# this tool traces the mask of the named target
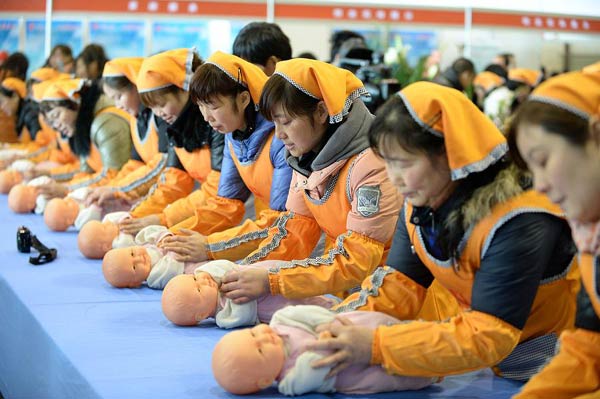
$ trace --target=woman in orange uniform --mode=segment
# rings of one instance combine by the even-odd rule
[[[373,118],[360,98],[366,91],[361,81],[348,71],[323,62],[301,59],[278,62],[274,75],[269,78],[262,92],[260,107],[262,113],[275,124],[276,136],[285,144],[287,161],[293,173],[285,211],[270,228],[258,249],[244,259],[243,263],[248,265],[264,259],[283,260],[271,271],[248,267],[225,277],[221,288],[229,298],[242,303],[268,293],[275,295],[280,294],[288,298],[299,298],[328,293],[340,294],[355,287],[383,261],[389,248],[401,203],[396,191],[387,177],[384,164],[369,148],[367,133]],[[209,243],[208,249],[213,257],[219,256],[219,252],[236,250],[233,246],[219,243]],[[310,256],[322,232],[326,237],[325,254]]]
[[[363,282],[361,290],[345,300],[337,309],[341,312],[348,310],[374,310],[387,313],[407,322],[402,324],[371,329],[349,326],[324,325],[319,329],[331,332],[332,337],[315,344],[311,349],[331,349],[334,353],[312,366],[333,366],[332,375],[353,364],[379,364],[392,374],[416,376],[445,376],[490,367],[499,375],[516,380],[528,380],[553,354],[558,333],[573,326],[578,269],[574,263],[574,251],[568,225],[559,209],[545,196],[529,189],[527,179],[503,157],[508,148],[505,137],[484,114],[460,92],[428,82],[418,82],[407,87],[387,102],[378,112],[369,134],[371,144],[385,161],[390,178],[404,196],[405,200],[386,267],[379,268]],[[441,322],[415,320],[429,287],[434,279],[447,289],[462,307],[457,314]]]
[[[535,189],[546,194],[564,210],[571,225],[573,236],[579,252],[579,263],[583,283],[577,299],[576,330],[563,332],[560,338],[559,352],[541,372],[529,381],[515,399],[551,398],[556,399],[600,397],[600,279],[599,269],[600,255],[600,69],[587,68],[582,72],[573,72],[552,78],[539,86],[519,109],[509,130],[509,141],[516,157],[524,163],[533,174]]]
[[[133,146],[129,161],[122,167],[118,175],[105,186],[95,188],[88,196],[86,200],[88,204],[95,203],[101,206],[117,199],[126,199],[130,204],[143,196],[156,181],[166,165],[168,148],[167,123],[153,114],[151,110],[142,105],[136,85],[136,80],[143,60],[143,57],[119,58],[109,61],[105,65],[102,78],[103,90],[110,99],[114,101],[116,107],[132,115],[130,127]]]
[[[259,67],[238,57],[217,51],[196,72],[192,80],[192,97],[199,107],[206,121],[225,137],[225,144],[221,174],[217,196],[195,210],[194,217],[183,225],[199,234],[180,235],[163,239],[163,248],[177,253],[182,261],[200,262],[207,259],[206,244],[222,247],[222,253],[227,259],[238,260],[256,250],[260,242],[268,234],[268,229],[284,210],[292,173],[285,160],[283,143],[275,137],[273,124],[258,113],[258,101],[267,77]],[[252,193],[257,211],[257,220],[247,219],[241,226],[233,227],[239,224],[244,214],[244,203]]]
[[[172,226],[193,215],[193,211],[197,205],[205,203],[207,199],[216,195],[222,161],[223,137],[211,129],[209,124],[204,121],[197,106],[190,100],[189,85],[192,74],[202,63],[193,49],[183,49],[166,51],[147,58],[143,62],[137,77],[137,87],[142,103],[169,125],[167,131],[169,146],[165,168],[146,196],[142,197],[133,207],[131,211],[133,218],[122,222],[121,227],[123,232],[134,235],[142,228],[149,225],[160,225]],[[192,192],[196,182],[201,184],[199,189]]]
[[[80,170],[59,176],[52,172],[50,177],[64,180],[71,179],[67,184],[53,183],[40,186],[40,191],[46,198],[63,197],[71,190],[81,187],[106,183],[128,161],[131,145],[129,126],[129,115],[115,108],[109,100],[104,96],[96,83],[79,79],[65,79],[55,81],[45,90],[40,108],[53,128],[69,139],[70,148],[80,159]]]

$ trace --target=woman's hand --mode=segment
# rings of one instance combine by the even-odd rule
[[[163,249],[175,253],[175,259],[182,262],[201,262],[207,260],[208,258],[206,247],[207,241],[205,236],[192,230],[184,229],[180,229],[177,235],[168,236],[161,240],[158,246]]]
[[[119,227],[120,231],[126,234],[135,235],[143,228],[152,225],[160,225],[160,217],[157,215],[150,215],[145,217],[139,218],[126,219],[119,223]]]
[[[242,304],[258,298],[262,296],[270,293],[269,281],[268,276],[268,271],[264,269],[250,267],[246,267],[237,271],[229,272],[222,279],[221,291],[227,298],[232,300],[236,304]]]
[[[318,326],[316,331],[321,334],[322,338],[315,342],[307,346],[307,349],[317,351],[333,351],[333,353],[317,361],[312,364],[313,368],[332,367],[326,378],[330,378],[351,365],[369,365],[371,360],[374,331],[370,328],[353,325],[348,319],[338,316],[335,321]],[[325,333],[329,333],[332,337],[328,339]]]
[[[52,182],[51,183],[40,185],[36,187],[38,189],[38,193],[42,195],[48,199],[59,198],[63,198],[70,192],[66,185],[60,183]]]

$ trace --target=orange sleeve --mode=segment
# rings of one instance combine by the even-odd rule
[[[543,399],[547,398],[558,399],[569,399],[574,398],[583,399],[600,398],[600,333],[582,329],[577,329],[573,331],[564,331],[561,336],[559,353],[554,357],[548,365],[544,368],[525,385],[520,393],[512,398],[516,399]]]
[[[146,195],[151,188],[157,181],[160,175],[165,168],[167,159],[166,154],[159,153],[146,164],[144,164],[126,176],[118,180],[114,180],[113,187],[120,192],[126,194],[125,196],[130,200],[136,200]]]
[[[198,217],[200,210],[207,205],[207,201],[211,198],[216,197],[220,176],[220,172],[211,169],[206,179],[201,185],[199,189],[194,191],[191,195],[180,199],[163,210],[163,216],[167,223],[167,226],[172,227],[189,218],[196,217],[195,222],[190,221],[186,222],[187,227],[203,234],[209,234],[203,232],[198,226],[202,226],[202,219]]]
[[[356,232],[350,231],[337,237],[335,245],[323,256],[282,263],[270,270],[269,277],[270,288],[273,295],[279,294],[287,298],[302,298],[324,294],[333,294],[349,290],[358,286],[378,265],[381,261],[384,249],[384,244]]]
[[[420,310],[425,300],[427,289],[423,287],[402,273],[388,266],[383,266],[375,269],[375,271],[362,282],[360,291],[354,293],[349,296],[342,302],[333,308],[336,312],[344,312],[357,310],[382,312],[401,320],[413,320]]]
[[[120,181],[128,178],[128,176],[135,172],[139,168],[144,166],[143,162],[137,160],[129,159],[121,168],[115,177],[108,184],[108,186],[118,186]]]
[[[118,172],[112,169],[104,169],[98,172],[80,177],[76,176],[71,180],[67,184],[70,190],[74,190],[83,187],[96,187],[105,185],[110,182],[110,181]]]
[[[65,181],[73,179],[82,177],[89,174],[81,171],[81,166],[79,160],[75,160],[75,161],[50,169],[50,177],[58,181]]]
[[[495,365],[511,353],[519,341],[521,331],[507,323],[491,315],[476,311],[468,311],[460,314],[445,322],[415,321],[389,326],[379,326],[374,333],[371,363],[382,365],[388,373],[407,376],[435,377],[463,373]]]
[[[131,211],[132,217],[137,218],[155,214],[161,214],[166,206],[188,195],[192,192],[195,182],[188,173],[180,169],[172,167],[166,167],[160,175],[157,181],[150,189],[147,195],[143,197],[134,206]]]
[[[260,212],[258,220],[247,219],[239,226],[233,227],[221,232],[213,233],[207,236],[207,251],[210,259],[225,259],[233,261],[243,259],[258,248],[260,243],[267,237],[270,228],[282,213],[278,211],[268,209]]]

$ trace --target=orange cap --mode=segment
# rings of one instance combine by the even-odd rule
[[[194,56],[195,48],[188,49],[182,48],[163,52],[147,58],[142,62],[140,70],[136,80],[138,91],[140,93],[148,92],[174,85],[188,92],[190,80],[192,75],[192,65]]]
[[[537,86],[540,83],[543,76],[541,71],[532,69],[522,68],[514,68],[509,70],[508,75],[509,79],[515,81],[521,82],[533,87]]]
[[[253,64],[233,55],[217,51],[209,57],[206,63],[215,65],[236,82],[247,88],[257,109],[262,90],[268,78],[260,68]]]
[[[398,93],[402,99],[414,120],[428,132],[444,139],[447,157],[451,171],[452,181],[464,178],[471,173],[484,170],[503,156],[508,150],[506,139],[490,119],[479,110],[462,92],[430,82],[417,82],[408,86]]]
[[[66,100],[68,99],[79,103],[80,99],[79,92],[85,83],[85,79],[61,79],[54,81],[47,87],[42,96],[42,100],[47,101],[55,101]]]
[[[486,93],[487,93],[500,86],[505,83],[505,79],[496,74],[492,72],[488,71],[482,71],[476,75],[474,81],[474,85],[482,87]]]
[[[554,77],[544,82],[528,97],[527,101],[535,101],[547,103],[554,105],[571,112],[587,120],[589,116],[600,112],[600,70],[597,71],[588,73],[584,72],[575,72],[565,73]]]
[[[40,68],[36,70],[31,73],[31,79],[32,79],[38,82],[57,79],[66,79],[71,78],[71,75],[64,73],[62,73],[52,68],[44,67],[45,68]]]
[[[330,119],[330,123],[336,123],[341,122],[344,116],[348,114],[353,101],[363,95],[368,93],[363,84],[356,76],[349,71],[321,61],[305,59],[293,59],[276,63],[275,75],[280,75],[299,90],[311,97],[325,102]]]
[[[17,93],[22,100],[26,97],[26,86],[24,81],[18,78],[10,77],[3,80],[1,85],[3,88]]]
[[[144,57],[123,57],[121,58],[117,58],[106,62],[104,68],[102,76],[105,77],[118,77],[123,76],[127,78],[131,83],[136,84],[137,76],[140,70]]]

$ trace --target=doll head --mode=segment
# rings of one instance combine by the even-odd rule
[[[0,193],[7,194],[15,185],[20,183],[23,179],[23,175],[17,171],[12,169],[8,169],[0,172]]]
[[[36,187],[19,184],[11,189],[8,196],[8,204],[10,209],[17,213],[28,213],[34,210],[36,205],[36,200],[38,192]]]
[[[194,275],[179,275],[171,279],[167,284],[163,291],[162,300],[162,306],[163,312],[169,321],[175,324],[185,326],[192,326],[205,319],[215,315],[218,298],[218,286],[214,279],[207,273],[203,272],[199,272]]]
[[[104,257],[102,265],[102,269],[105,279],[112,285],[118,288],[132,288],[139,287],[147,278],[151,269],[151,260],[146,248],[139,246],[114,249],[109,250]]]
[[[79,212],[79,206],[77,202],[71,198],[55,198],[49,201],[44,211],[44,221],[49,228],[54,231],[65,231],[73,224]]]
[[[265,324],[260,324],[255,327],[233,331],[222,337],[215,347],[212,358],[212,368],[215,378],[221,387],[232,394],[248,394],[256,392],[268,387],[273,383],[282,370],[285,359],[284,343],[281,338],[272,328]]]
[[[78,246],[81,252],[85,257],[93,259],[102,259],[107,252],[112,248],[112,243],[119,233],[119,229],[117,224],[110,222],[104,222],[104,223],[94,220],[92,220],[85,224],[81,229],[78,235]]]

